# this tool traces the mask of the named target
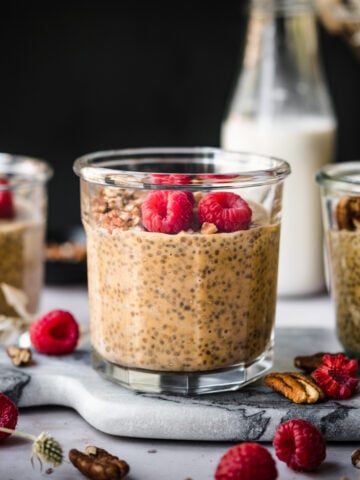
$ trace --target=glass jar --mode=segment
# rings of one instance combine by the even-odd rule
[[[87,239],[91,342],[93,347],[95,368],[107,377],[135,390],[186,394],[233,390],[257,378],[271,367],[276,300],[278,253],[283,181],[289,173],[288,163],[280,160],[249,154],[232,153],[210,148],[127,150],[93,153],[75,161],[75,171],[81,178],[81,211]]]
[[[291,167],[292,174],[284,189],[283,227],[281,237],[279,268],[279,294],[283,296],[299,296],[317,293],[325,289],[322,247],[323,242],[320,199],[313,179],[316,171],[322,166],[332,161],[334,150],[336,123],[326,85],[323,78],[317,40],[316,23],[311,0],[252,0],[245,49],[241,71],[222,127],[221,142],[223,147],[230,150],[251,151],[267,155],[273,155],[288,161]]]
[[[37,311],[43,283],[44,259],[44,242],[46,221],[47,201],[46,183],[52,175],[52,170],[46,162],[25,156],[19,156],[1,153],[0,158],[0,250],[1,254],[0,269],[0,283],[9,285],[22,291],[26,297],[26,309],[28,313],[33,314]],[[2,289],[0,289],[0,315],[11,316],[18,316],[17,312],[5,299]]]
[[[360,162],[345,162],[327,166],[317,172],[316,179],[320,186],[323,210],[323,219],[327,249],[327,255],[329,267],[331,293],[335,304],[336,314],[336,329],[338,337],[348,355],[360,358]]]

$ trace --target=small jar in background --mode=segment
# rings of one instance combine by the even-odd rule
[[[336,329],[338,337],[348,355],[360,358],[360,161],[335,164],[326,166],[317,172],[316,179],[321,189],[323,212],[323,220],[325,232],[330,281],[330,287],[336,310]]]
[[[44,256],[44,244],[46,220],[47,200],[46,183],[52,175],[52,170],[46,162],[25,156],[19,156],[2,153],[0,157],[0,285],[5,284],[24,292],[26,299],[26,311],[31,314],[36,313],[39,303],[40,295],[43,284]],[[18,316],[18,312],[6,301],[2,288],[0,288],[0,315],[14,317]]]

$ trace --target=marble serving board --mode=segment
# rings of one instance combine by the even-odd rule
[[[162,439],[213,441],[271,441],[279,424],[289,418],[301,418],[309,420],[320,427],[328,441],[360,441],[360,393],[355,394],[351,399],[344,401],[328,401],[311,405],[297,405],[270,389],[259,380],[236,392],[186,397],[172,395],[135,393],[102,378],[92,368],[90,362],[90,352],[88,348],[77,349],[73,354],[61,357],[52,357],[34,354],[34,365],[23,368],[14,368],[3,347],[0,348],[0,391],[8,395],[21,407],[48,405],[58,405],[72,407],[91,425],[103,432],[120,436]],[[293,363],[294,356],[324,351],[335,352],[342,350],[331,330],[322,329],[280,328],[276,332],[275,364],[273,370],[280,371],[294,370]]]

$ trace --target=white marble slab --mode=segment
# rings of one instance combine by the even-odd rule
[[[72,407],[92,426],[103,432],[120,436],[159,439],[227,441],[271,441],[278,425],[288,418],[305,418],[318,425],[328,440],[341,441],[360,441],[360,395],[356,394],[348,401],[327,401],[313,405],[296,405],[264,385],[259,381],[237,392],[187,397],[156,394],[143,394],[135,393],[101,378],[90,366],[90,351],[85,348],[63,357],[51,357],[35,354],[35,365],[21,369],[13,367],[4,350],[0,349],[0,389],[16,401],[20,407],[47,405],[59,405]],[[293,370],[292,360],[295,355],[314,353],[321,350],[336,352],[341,349],[331,330],[321,329],[279,328],[276,332],[275,364],[274,369],[278,371]]]

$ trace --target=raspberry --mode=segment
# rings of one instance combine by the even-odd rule
[[[6,219],[15,217],[14,216],[14,210],[13,199],[11,191],[6,189],[5,190],[1,190],[1,185],[6,186],[8,185],[8,181],[5,179],[0,179],[0,218],[6,218]]]
[[[302,419],[294,419],[283,423],[279,426],[274,436],[273,443],[277,457],[282,461],[286,463],[288,467],[296,471],[301,471],[308,472],[316,470],[326,457],[326,444],[323,436],[319,430],[310,422]]]
[[[311,375],[327,396],[336,399],[344,399],[349,398],[356,389],[358,385],[357,371],[358,365],[358,361],[354,359],[351,360],[343,354],[339,353],[334,355],[329,354],[325,354],[319,367],[313,371]]]
[[[243,443],[233,447],[226,452],[220,460],[215,473],[215,480],[275,480],[278,475],[274,459],[268,450],[256,443]]]
[[[16,405],[4,394],[0,393],[0,427],[3,427],[11,429],[15,429],[17,423],[18,417],[18,409]],[[7,438],[10,434],[8,433],[0,432],[0,440]]]
[[[66,311],[60,310],[52,310],[34,322],[30,327],[30,338],[33,345],[36,350],[41,353],[51,355],[60,355],[69,353],[73,351],[77,344],[79,336],[79,328],[77,323],[72,314]]]
[[[148,231],[175,234],[183,230],[187,230],[191,225],[193,214],[193,205],[188,197],[187,192],[177,191],[160,190],[149,193],[143,202],[141,208],[143,225]]]
[[[219,232],[230,232],[248,229],[250,224],[252,212],[247,202],[238,195],[230,192],[212,192],[207,194],[199,201],[198,208],[198,217],[201,224],[206,222],[215,224]]]

